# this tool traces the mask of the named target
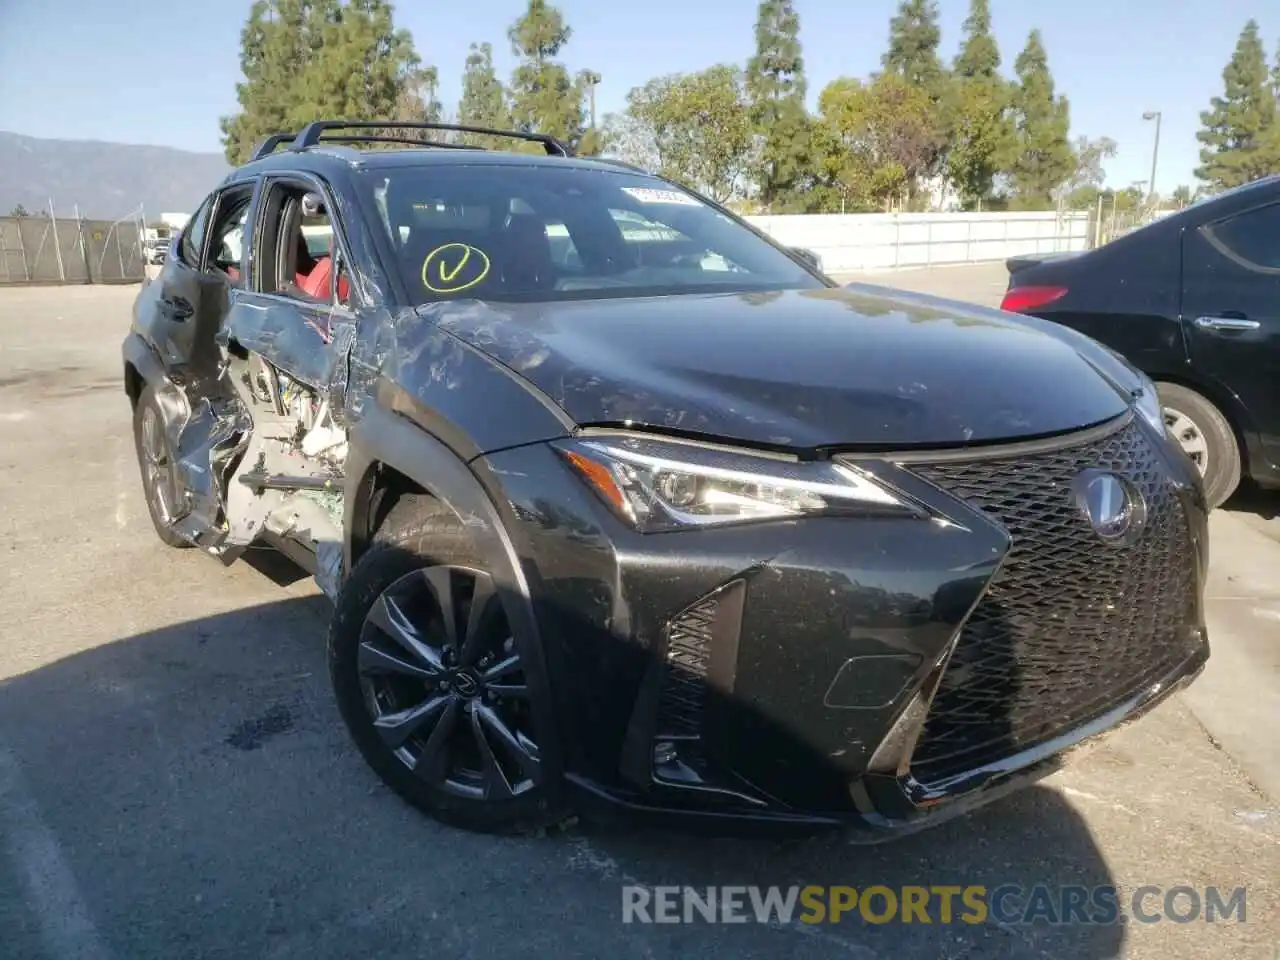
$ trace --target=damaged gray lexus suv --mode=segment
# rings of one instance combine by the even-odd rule
[[[837,286],[802,252],[781,247],[724,209],[679,186],[620,163],[576,158],[553,137],[431,125],[323,121],[271,138],[211,193],[173,242],[160,275],[140,292],[122,354],[146,501],[160,540],[232,561],[251,545],[272,545],[309,570],[336,606],[327,642],[333,689],[349,733],[372,769],[404,798],[448,824],[496,833],[537,829],[573,812],[661,818],[716,829],[856,827],[866,839],[898,834],[975,807],[1054,768],[1068,748],[1134,718],[1196,676],[1208,658],[1203,602],[1207,547],[1205,496],[1197,469],[1168,437],[1153,385],[1118,355],[1085,336],[1044,320],[866,285]],[[546,155],[466,147],[470,134],[509,138]]]

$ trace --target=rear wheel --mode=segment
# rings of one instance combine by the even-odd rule
[[[491,577],[459,519],[432,500],[412,499],[399,502],[384,522],[372,546],[359,561],[339,595],[329,640],[331,678],[343,720],[369,766],[398,794],[441,821],[465,829],[499,833],[529,832],[559,819],[548,797],[543,750],[547,733],[536,728],[525,668],[526,653],[513,635]]]
[[[190,543],[177,534],[173,525],[179,507],[182,488],[177,476],[175,459],[169,441],[163,418],[152,389],[148,386],[140,395],[134,409],[134,428],[135,444],[148,511],[157,535],[166,545],[177,548],[191,547]]]
[[[1241,478],[1241,455],[1234,431],[1219,409],[1199,393],[1178,384],[1160,383],[1157,388],[1168,432],[1193,462],[1203,478],[1207,502],[1211,508],[1219,506],[1228,499],[1238,486]]]

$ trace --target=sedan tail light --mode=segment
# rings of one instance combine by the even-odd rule
[[[1001,303],[1001,310],[1012,312],[1026,313],[1045,306],[1061,298],[1068,292],[1068,288],[1056,286],[1026,286],[1013,288],[1007,291]]]

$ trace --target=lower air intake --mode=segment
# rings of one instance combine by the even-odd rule
[[[698,737],[702,732],[707,686],[707,676],[711,653],[712,631],[718,608],[718,596],[712,595],[701,600],[670,621],[668,625],[663,685],[659,706],[659,735],[670,737]]]

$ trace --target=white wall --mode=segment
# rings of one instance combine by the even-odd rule
[[[779,215],[753,216],[746,219],[785,245],[809,248],[821,258],[824,271],[831,275],[876,269],[1003,260],[1017,254],[1084,250],[1088,247],[1089,221],[1088,213],[954,213]]]
[[[191,215],[187,213],[164,212],[160,214],[159,221],[167,226],[174,232],[181,231],[185,226]]]

